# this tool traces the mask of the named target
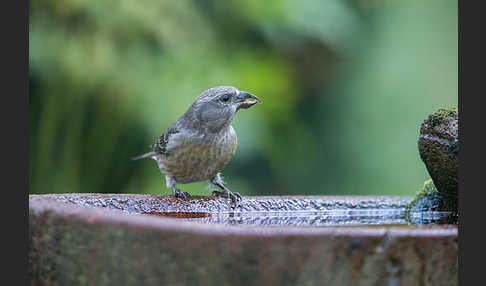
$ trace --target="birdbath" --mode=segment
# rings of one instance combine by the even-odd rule
[[[227,199],[211,197],[195,197],[186,200],[164,195],[114,194],[51,194],[29,196],[29,274],[33,284],[51,285],[458,285],[458,232],[454,214],[443,212],[427,212],[407,214],[405,206],[413,197],[382,196],[293,196],[245,197],[238,208],[232,209]]]

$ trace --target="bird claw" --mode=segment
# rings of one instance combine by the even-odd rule
[[[181,191],[176,189],[173,191],[173,195],[177,198],[180,198],[185,200],[186,199],[191,198],[191,195],[187,192]]]
[[[234,193],[229,191],[220,191],[214,190],[212,194],[214,196],[218,197],[222,197],[231,199],[231,207],[233,208],[237,207],[242,200],[242,196],[239,193],[235,192]]]
[[[223,192],[221,191],[213,190],[212,195],[217,197],[221,197],[223,196]]]

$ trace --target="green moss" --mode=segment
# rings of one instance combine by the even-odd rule
[[[458,115],[458,113],[457,108],[449,108],[451,109],[444,108],[440,108],[435,112],[429,115],[429,117],[423,122],[431,127],[443,125],[447,125],[452,120],[457,119]]]
[[[425,182],[423,187],[421,191],[416,194],[415,198],[406,205],[406,209],[407,213],[415,212],[434,211],[457,211],[457,197],[447,196],[438,192],[431,178]]]

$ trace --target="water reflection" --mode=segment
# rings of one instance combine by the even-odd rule
[[[452,212],[437,212],[413,213],[408,215],[402,210],[391,209],[389,210],[337,210],[321,212],[248,212],[226,213],[177,212],[151,212],[146,214],[169,217],[173,217],[181,220],[197,222],[209,224],[219,224],[245,226],[310,226],[314,227],[337,226],[362,226],[366,225],[373,226],[393,225],[395,226],[415,224],[453,224],[457,223],[457,214]]]
[[[458,224],[458,212],[436,212],[430,211],[428,212],[415,212],[408,215],[407,218],[408,221],[413,224]]]

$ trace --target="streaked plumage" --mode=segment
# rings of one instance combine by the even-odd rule
[[[165,175],[167,188],[171,189],[176,197],[186,198],[191,196],[186,192],[182,192],[175,187],[176,184],[183,184],[208,180],[220,188],[222,192],[214,191],[213,194],[231,198],[233,206],[242,198],[239,194],[230,192],[224,185],[220,173],[235,153],[237,146],[237,135],[231,124],[233,118],[237,111],[242,108],[246,109],[261,101],[255,96],[245,92],[241,92],[230,86],[219,86],[205,91],[198,97],[185,113],[166,130],[152,146],[152,152],[133,158],[138,159],[150,157],[155,159],[161,172]]]

